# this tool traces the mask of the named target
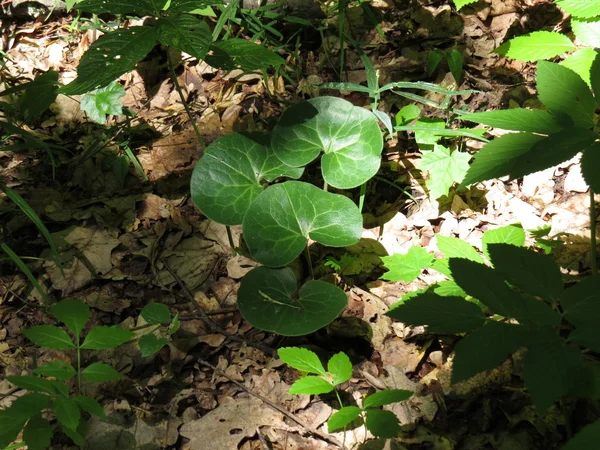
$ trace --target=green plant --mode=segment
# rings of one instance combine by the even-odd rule
[[[114,348],[132,339],[134,335],[131,331],[114,326],[103,326],[92,328],[82,341],[81,335],[90,317],[89,307],[81,301],[68,299],[56,304],[51,309],[52,314],[72,333],[71,337],[64,329],[50,325],[38,325],[23,331],[24,335],[35,344],[45,348],[61,350],[73,350],[75,354],[76,367],[62,360],[56,360],[32,370],[33,375],[13,376],[5,377],[8,381],[29,393],[16,399],[9,408],[0,411],[0,447],[5,447],[15,440],[18,434],[23,430],[23,439],[29,448],[34,450],[49,448],[54,432],[59,429],[79,445],[84,445],[85,423],[80,415],[84,412],[100,417],[105,417],[104,410],[95,399],[81,394],[82,378],[92,383],[113,381],[123,378],[120,373],[107,364],[95,362],[82,369],[82,350],[96,350]],[[76,377],[76,394],[72,396],[67,382]],[[47,412],[52,412],[57,422],[54,427],[47,417]]]
[[[154,302],[149,302],[142,310],[140,314],[149,327],[144,327],[145,333],[139,339],[138,344],[141,351],[142,357],[147,357],[155,354],[163,347],[169,343],[167,337],[172,335],[179,329],[180,325],[178,313],[171,319],[170,311],[166,305]],[[155,331],[160,330],[160,326],[168,324],[167,330],[159,331],[160,335],[155,334]]]
[[[459,85],[461,80],[463,68],[463,58],[459,51],[455,49],[445,52],[439,49],[435,49],[429,53],[427,63],[427,70],[429,77],[433,74],[443,59],[445,59],[457,85]]]
[[[335,392],[341,408],[329,418],[328,423],[329,432],[345,429],[352,424],[359,426],[364,423],[365,427],[375,436],[383,438],[393,438],[397,436],[400,430],[400,425],[397,417],[393,412],[379,409],[383,406],[407,400],[414,394],[410,391],[404,390],[387,390],[374,393],[364,398],[361,407],[355,406],[344,406],[336,386],[346,382],[352,377],[352,363],[346,354],[342,352],[335,354],[329,359],[326,370],[316,353],[303,348],[290,347],[278,349],[279,358],[287,364],[305,374],[314,374],[318,376],[304,375],[290,387],[289,394],[323,394]]]
[[[330,323],[348,302],[342,289],[321,281],[309,280],[298,292],[296,277],[290,268],[284,267],[305,251],[308,267],[312,274],[312,266],[307,249],[308,238],[325,245],[339,247],[351,245],[359,241],[362,230],[362,217],[356,205],[345,196],[328,192],[328,185],[340,190],[360,186],[376,174],[379,168],[383,142],[376,116],[339,98],[321,97],[294,105],[285,112],[271,134],[236,133],[220,138],[208,147],[193,172],[191,184],[192,199],[201,211],[212,220],[225,225],[242,225],[244,238],[251,256],[265,266],[254,269],[243,278],[238,295],[239,308],[243,316],[256,327],[286,335],[297,335],[309,333]],[[298,178],[303,174],[305,166],[322,154],[321,163],[324,190],[306,182],[290,181],[263,187],[281,177]]]

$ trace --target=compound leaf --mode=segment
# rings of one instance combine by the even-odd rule
[[[47,395],[36,393],[29,393],[16,399],[7,410],[10,411],[10,416],[16,421],[24,421],[40,413],[50,405],[50,397]]]
[[[429,177],[426,184],[430,192],[430,197],[435,199],[448,194],[450,187],[455,183],[460,183],[469,169],[470,154],[464,152],[456,151],[450,152],[449,148],[439,145],[435,145],[433,151],[426,152],[422,157],[419,169],[429,171]]]
[[[105,124],[107,115],[110,114],[118,116],[122,114],[122,105],[120,98],[126,95],[124,88],[116,81],[112,81],[108,86],[97,89],[84,95],[80,104],[81,109],[86,112],[90,119],[95,122],[101,124]]]
[[[562,61],[559,64],[572,70],[580,76],[586,83],[591,88],[591,79],[590,75],[593,63],[598,53],[595,49],[591,48],[583,47],[578,49]]]
[[[132,339],[135,335],[131,331],[120,328],[116,326],[109,327],[107,326],[101,326],[92,329],[87,335],[81,347],[83,349],[103,349],[114,348]]]
[[[290,388],[288,392],[290,394],[302,394],[315,395],[327,393],[332,392],[335,388],[331,383],[324,379],[320,377],[314,376],[306,376],[296,381]]]
[[[23,431],[23,439],[27,445],[28,450],[45,450],[51,447],[51,441],[54,432],[49,422],[40,415],[36,415],[29,420]]]
[[[92,363],[82,371],[82,375],[90,382],[108,382],[118,380],[123,378],[121,374],[116,370],[110,366],[106,364],[102,363]]]
[[[41,392],[50,394],[54,395],[57,392],[52,382],[43,378],[38,377],[29,375],[24,375],[22,376],[7,376],[6,379],[11,383],[22,389],[24,389],[33,392]]]
[[[359,417],[361,413],[361,409],[356,406],[347,406],[342,408],[332,415],[329,419],[327,423],[328,432],[330,433],[344,428]]]
[[[78,338],[89,319],[90,315],[90,311],[89,306],[80,300],[72,299],[67,299],[58,303],[51,308],[52,313],[59,321],[63,322],[70,331]]]
[[[483,235],[482,240],[483,252],[488,260],[490,259],[488,248],[488,244],[502,243],[521,247],[525,245],[526,234],[523,228],[520,224],[512,224],[504,227],[488,230]]]
[[[100,404],[94,399],[88,396],[76,396],[71,399],[78,405],[78,407],[82,410],[101,418],[105,418],[106,414],[104,410]]]
[[[293,167],[303,166],[314,160],[322,153],[321,165],[324,180],[331,186],[341,189],[348,189],[361,185],[377,173],[380,166],[383,141],[377,118],[369,111],[340,98],[323,96],[296,104],[286,110],[273,131],[272,143],[277,157],[286,164]]]
[[[66,381],[70,379],[77,374],[76,370],[69,364],[61,360],[55,360],[47,364],[35,368],[32,372],[36,374],[55,378],[61,381]]]
[[[317,354],[305,348],[297,347],[285,347],[277,350],[277,353],[280,359],[291,367],[303,372],[319,374],[326,377],[327,373]]]
[[[23,331],[23,333],[29,340],[42,347],[56,349],[60,349],[75,348],[75,345],[67,333],[63,330],[57,327],[49,325],[38,325]]]
[[[448,237],[439,234],[436,236],[438,248],[446,258],[462,258],[470,260],[474,262],[483,264],[483,259],[474,247],[463,240],[458,238]]]
[[[517,131],[524,131],[545,134],[551,134],[562,128],[558,121],[549,111],[520,108],[515,108],[511,109],[491,111],[468,114],[460,116],[460,120],[469,121],[482,124],[496,128]]]
[[[376,392],[370,395],[364,399],[363,404],[363,408],[365,409],[374,407],[378,407],[390,404],[407,400],[414,395],[412,391],[397,389],[390,389]]]
[[[333,376],[332,384],[337,385],[345,382],[349,380],[352,376],[353,366],[348,356],[343,352],[339,352],[331,357],[329,361],[327,366],[328,372]]]
[[[537,61],[543,59],[549,59],[572,50],[575,46],[569,38],[561,33],[549,31],[536,31],[525,36],[521,36],[514,38],[503,44],[494,51],[497,53],[512,58],[528,62]]]
[[[285,61],[278,55],[265,47],[243,39],[233,38],[213,43],[208,54],[205,59],[206,63],[212,66],[224,70],[234,70],[239,69],[247,72],[257,70],[266,69],[271,66],[279,66],[285,64]]]
[[[430,266],[434,258],[434,256],[421,247],[412,246],[406,254],[394,254],[390,256],[381,257],[385,267],[390,270],[382,275],[381,279],[392,281],[403,281],[408,283],[417,278],[423,269]]]
[[[212,43],[212,34],[210,28],[206,22],[188,14],[181,14],[172,16],[160,18],[157,23],[157,37],[158,41],[165,45],[178,49],[200,60],[204,59],[207,54]]]
[[[265,267],[259,267],[249,272],[243,279],[238,294],[238,303],[240,312],[245,319],[257,328],[287,336],[292,336],[308,334],[319,329],[333,321],[347,304],[347,296],[342,290],[333,285],[322,281],[312,280],[306,282],[297,293],[297,282],[293,272],[290,268],[272,269]]]
[[[598,329],[595,325],[588,324],[584,325],[580,325],[573,331],[569,335],[569,341],[585,347],[592,350],[596,352],[600,352],[600,333]]]
[[[143,308],[140,314],[145,321],[149,324],[164,324],[169,323],[171,319],[171,315],[168,306],[164,304],[155,302],[150,302]]]
[[[585,278],[576,285],[565,290],[561,296],[560,303],[564,311],[564,315],[569,322],[577,327],[583,326],[583,327],[597,324],[597,319],[600,315],[600,278],[593,276]]]
[[[77,430],[81,416],[80,410],[77,404],[71,399],[67,397],[59,397],[54,400],[53,409],[57,420],[65,427],[71,430]]]

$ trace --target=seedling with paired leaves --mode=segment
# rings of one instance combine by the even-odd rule
[[[82,341],[81,335],[90,317],[90,308],[81,301],[68,299],[56,304],[50,310],[58,321],[62,322],[71,333],[70,336],[64,329],[51,325],[38,325],[23,331],[24,335],[35,344],[47,348],[61,350],[75,350],[76,367],[63,360],[55,360],[32,370],[33,375],[7,376],[8,381],[29,393],[15,400],[8,409],[0,410],[0,448],[4,448],[16,439],[18,434],[23,430],[23,438],[29,449],[36,450],[49,448],[54,431],[60,430],[79,445],[83,445],[85,438],[85,423],[82,419],[82,411],[102,418],[106,415],[99,403],[91,397],[80,394],[82,378],[89,382],[108,382],[121,379],[122,375],[109,365],[97,361],[84,368],[81,367],[81,350],[97,350],[114,348],[131,340],[134,336],[133,332],[114,326],[103,326],[92,328]],[[77,394],[72,396],[67,383],[76,376]],[[50,410],[56,418],[57,424],[53,427],[44,414]]]
[[[392,438],[397,436],[400,430],[400,425],[397,417],[393,412],[379,409],[383,406],[407,400],[414,394],[410,391],[402,390],[388,390],[377,392],[366,397],[363,401],[362,408],[357,406],[343,406],[342,402],[336,387],[348,381],[352,375],[352,363],[346,354],[341,352],[334,355],[329,359],[326,370],[318,356],[313,352],[304,348],[289,347],[279,349],[278,354],[280,359],[290,366],[304,373],[313,375],[305,375],[294,383],[288,392],[292,394],[302,394],[315,395],[335,392],[341,407],[338,411],[331,416],[328,421],[328,430],[331,432],[345,429],[352,424],[359,426],[364,423],[367,429],[375,436],[383,438]]]
[[[153,302],[149,302],[142,310],[140,314],[142,318],[150,327],[148,331],[140,337],[138,344],[143,357],[151,356],[155,354],[168,343],[168,338],[178,331],[180,325],[178,313],[172,318],[168,307],[164,304]],[[160,328],[167,325],[166,330]]]

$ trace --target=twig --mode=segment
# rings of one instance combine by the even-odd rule
[[[281,406],[273,402],[267,398],[250,390],[243,384],[233,379],[224,372],[206,361],[198,359],[199,364],[212,369],[216,373],[226,378],[231,382],[242,389],[249,394],[257,398],[273,409],[283,414],[291,420],[307,430],[312,434],[318,436],[322,439],[339,447],[339,448],[343,448],[342,444],[337,439],[310,426],[301,419]]]
[[[208,327],[211,332],[222,334],[231,340],[242,344],[246,344],[256,348],[268,354],[275,354],[275,349],[258,342],[247,340],[235,335],[230,334],[214,322],[212,320],[204,310],[201,304],[199,304],[190,290],[181,279],[170,267],[166,260],[161,260],[167,270],[176,281],[187,298],[198,306],[198,310],[201,319]]]

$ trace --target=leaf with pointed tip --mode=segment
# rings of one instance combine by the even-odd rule
[[[140,314],[145,321],[149,324],[165,324],[169,322],[171,318],[171,315],[168,306],[164,304],[155,302],[151,302],[145,305]]]
[[[193,202],[209,218],[219,223],[227,225],[240,225],[253,200],[263,191],[262,180],[271,182],[280,177],[298,178],[303,174],[304,168],[293,168],[285,165],[276,157],[270,145],[270,136],[264,133],[233,133],[220,138],[207,147],[203,156],[194,169],[191,182],[191,193]]]
[[[81,416],[80,410],[77,404],[72,399],[65,397],[59,397],[54,400],[53,409],[57,420],[65,427],[72,430],[77,430]]]
[[[515,59],[528,62],[537,61],[543,59],[549,59],[567,52],[571,50],[575,47],[574,43],[566,36],[558,32],[546,31],[536,31],[527,35],[516,37],[503,44],[495,50],[495,53]]]
[[[476,2],[477,0],[454,0],[454,3],[457,9],[460,9],[465,6]]]
[[[83,349],[103,349],[114,348],[132,339],[135,335],[131,331],[120,328],[116,326],[109,327],[107,326],[101,326],[92,329],[87,335],[81,347]]]
[[[238,294],[238,303],[241,315],[255,327],[263,330],[270,331],[286,336],[294,336],[308,334],[321,328],[333,321],[347,304],[347,297],[343,290],[323,281],[311,280],[307,282],[297,292],[297,282],[293,272],[290,268],[272,269],[265,267],[257,267],[244,276]]]
[[[526,234],[523,228],[520,224],[512,224],[504,227],[488,230],[483,235],[482,239],[483,253],[489,261],[490,257],[488,250],[488,244],[502,243],[521,247],[525,245]]]
[[[56,349],[60,349],[75,348],[75,345],[69,336],[64,330],[54,326],[48,325],[37,325],[23,331],[23,335],[36,344],[42,347]]]
[[[318,374],[324,376],[328,375],[317,354],[305,348],[299,347],[285,347],[277,350],[277,353],[280,359],[291,367],[303,372]]]
[[[386,405],[407,400],[414,395],[412,391],[397,389],[389,389],[387,390],[379,391],[372,394],[365,398],[363,402],[363,409],[383,406]]]
[[[141,16],[158,16],[164,7],[167,0],[112,0],[108,1],[104,0],[85,0],[78,2],[75,6],[76,9],[94,14],[107,14],[119,15],[131,13]]]
[[[590,84],[595,96],[596,103],[600,106],[600,53],[598,53],[595,58],[592,64],[590,71]]]
[[[181,14],[167,17],[161,17],[156,24],[157,30],[157,38],[160,43],[180,50],[200,60],[204,59],[207,54],[212,43],[212,34],[209,26],[205,21],[188,14]]]
[[[560,62],[560,65],[564,66],[572,70],[580,76],[586,83],[591,88],[591,81],[590,74],[593,63],[598,53],[595,49],[583,47],[578,49],[573,53],[568,56],[564,60]]]
[[[92,363],[82,371],[82,375],[90,382],[106,382],[115,381],[123,378],[121,374],[116,370],[110,366],[106,364],[102,363]]]
[[[590,18],[600,16],[600,3],[593,0],[555,0],[555,3],[562,9],[569,14],[575,17],[580,18]]]
[[[28,450],[45,450],[51,447],[51,440],[54,432],[49,422],[40,415],[36,415],[29,420],[23,431],[23,439],[27,445]]]
[[[303,166],[314,160],[322,153],[321,163],[323,178],[329,185],[341,189],[348,189],[361,185],[375,175],[380,167],[383,139],[376,117],[369,111],[340,98],[324,96],[299,103],[287,109],[274,129],[272,141],[274,150],[278,158],[286,164],[293,167]]]
[[[117,81],[113,81],[108,86],[97,89],[89,93],[85,94],[81,100],[80,106],[81,110],[85,111],[90,119],[95,122],[101,124],[105,124],[107,115],[111,114],[118,116],[122,115],[122,104],[120,98],[126,95],[125,89]]]
[[[51,398],[47,395],[36,393],[29,393],[14,400],[8,410],[15,421],[24,421],[40,413],[44,410],[49,407]]]
[[[572,29],[576,36],[577,40],[589,47],[596,48],[600,47],[600,20],[596,18],[585,19],[581,18],[572,18],[571,23]]]
[[[80,300],[72,299],[67,299],[58,303],[51,308],[52,313],[55,317],[66,325],[66,327],[78,338],[90,317],[90,311],[89,306]]]
[[[398,436],[398,435],[401,430],[399,421],[396,415],[391,411],[376,409],[369,409],[366,413],[366,425],[369,431],[375,436],[388,439],[392,439]]]
[[[348,356],[344,352],[339,352],[331,357],[328,363],[328,371],[333,377],[332,384],[337,385],[343,383],[349,380],[352,376],[353,366]]]
[[[239,69],[247,72],[257,70],[266,69],[271,66],[277,67],[285,64],[285,60],[275,53],[263,46],[244,39],[233,38],[213,43],[208,54],[205,59],[206,63],[213,67],[225,70],[234,70]]]
[[[439,234],[436,236],[438,248],[446,258],[464,258],[477,263],[483,263],[483,260],[481,256],[474,247],[463,240],[458,238],[448,237]]]
[[[170,4],[167,10],[168,14],[181,13],[194,13],[197,11],[213,5],[223,4],[223,0],[171,0]]]
[[[257,196],[248,209],[243,220],[243,234],[252,257],[263,265],[274,267],[283,266],[298,257],[306,247],[308,238],[327,246],[340,247],[352,245],[359,241],[362,231],[362,216],[356,205],[348,197],[327,192],[307,183],[291,181],[272,185]]]
[[[77,404],[80,409],[98,417],[105,418],[106,414],[104,410],[100,404],[94,399],[88,396],[76,396],[71,399]]]
[[[457,85],[460,85],[462,75],[463,67],[463,60],[462,56],[460,52],[456,50],[451,50],[447,55],[447,59],[448,65]]]
[[[158,352],[163,347],[168,344],[168,340],[165,338],[158,338],[155,334],[151,333],[145,335],[140,338],[139,342],[139,346],[141,351],[142,357],[150,356]]]
[[[593,276],[584,279],[576,285],[565,290],[562,294],[560,299],[560,303],[564,311],[564,315],[569,322],[577,327],[585,327],[597,324],[597,319],[600,315],[600,278]]]
[[[385,280],[394,281],[403,281],[408,283],[417,278],[423,269],[427,267],[432,263],[434,256],[428,253],[424,248],[417,246],[412,246],[406,254],[394,254],[390,256],[380,257],[385,266],[389,271],[383,274],[380,278]]]
[[[347,406],[342,408],[330,417],[327,423],[328,432],[330,433],[344,428],[359,417],[361,413],[361,409],[356,406]]]
[[[460,116],[460,120],[469,121],[482,124],[496,128],[515,131],[524,131],[545,134],[549,134],[554,133],[562,127],[555,117],[547,111],[521,108],[514,108],[512,109],[491,111],[468,114]]]
[[[306,376],[296,381],[290,388],[288,392],[290,394],[300,394],[315,395],[328,393],[333,391],[336,388],[330,383],[321,377],[313,376]]]
[[[469,169],[470,154],[456,150],[452,151],[441,145],[434,145],[433,151],[426,152],[421,158],[421,162],[419,166],[419,170],[427,170],[429,174],[426,184],[430,192],[430,198],[437,199],[448,194],[450,189],[454,183],[461,183]]]
[[[77,374],[76,370],[69,364],[61,360],[55,360],[47,364],[35,368],[32,372],[36,374],[55,378],[61,381],[66,381],[70,379]]]

